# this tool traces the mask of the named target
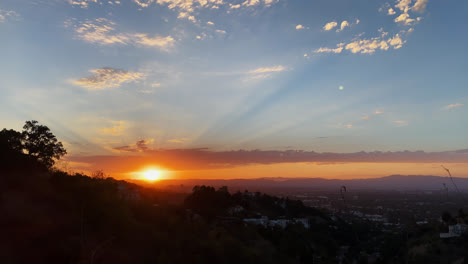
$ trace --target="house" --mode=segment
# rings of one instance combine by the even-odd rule
[[[228,208],[228,214],[232,215],[240,213],[244,211],[244,208],[242,206],[238,205]]]
[[[120,194],[121,199],[129,201],[135,201],[140,200],[141,197],[139,192],[137,188],[132,186],[125,183],[119,183],[117,188],[118,190],[119,196]]]
[[[448,233],[440,233],[440,238],[444,238],[459,237],[463,234],[467,233],[468,231],[468,225],[464,224],[458,224],[454,225],[448,225],[449,231]]]
[[[258,225],[261,225],[265,227],[267,226],[269,221],[268,222],[268,217],[264,216],[260,217],[262,218],[253,218],[243,219],[244,222],[247,223]]]

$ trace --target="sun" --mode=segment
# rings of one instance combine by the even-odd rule
[[[155,181],[160,179],[161,171],[155,170],[149,170],[144,172],[143,173],[144,179],[148,180],[149,181]]]

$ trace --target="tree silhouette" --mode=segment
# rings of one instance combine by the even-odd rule
[[[22,135],[20,132],[10,129],[11,130],[3,129],[0,133],[0,148],[5,151],[7,150],[17,152],[22,152],[23,148],[22,139]]]
[[[22,137],[24,149],[27,154],[33,157],[43,164],[48,168],[51,168],[55,163],[54,159],[58,160],[67,153],[63,146],[51,132],[47,126],[39,125],[37,121],[33,120],[31,121],[27,121],[23,127]]]

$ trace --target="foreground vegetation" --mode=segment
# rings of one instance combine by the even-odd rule
[[[37,148],[30,144],[30,138],[9,129],[0,132],[0,156],[3,168],[0,179],[0,234],[0,258],[3,263],[270,263],[463,263],[468,251],[468,240],[464,237],[445,240],[438,239],[438,233],[444,226],[409,227],[402,232],[394,233],[382,232],[381,226],[369,222],[344,220],[332,213],[304,206],[300,201],[279,198],[259,193],[242,192],[230,193],[226,186],[218,189],[207,186],[196,186],[191,194],[186,195],[170,193],[141,187],[137,185],[105,177],[100,172],[91,177],[80,174],[69,174],[52,168],[53,163],[66,152],[47,128],[37,129],[38,123],[31,122],[26,130],[43,131],[36,135],[43,147]],[[249,224],[245,219],[262,219],[288,220],[286,226]],[[452,223],[455,218],[446,214],[444,219]],[[306,225],[293,219],[306,219]]]

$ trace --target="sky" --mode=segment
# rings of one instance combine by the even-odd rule
[[[149,166],[166,171],[166,177],[232,178],[277,176],[346,178],[382,176],[394,174],[444,174],[439,165],[449,163],[458,176],[468,177],[468,51],[467,17],[468,1],[403,0],[389,1],[341,0],[124,0],[118,1],[82,0],[1,0],[0,5],[0,126],[20,130],[25,121],[33,119],[48,126],[69,151],[62,165],[80,171],[92,171],[98,168],[118,177],[129,177]]]

